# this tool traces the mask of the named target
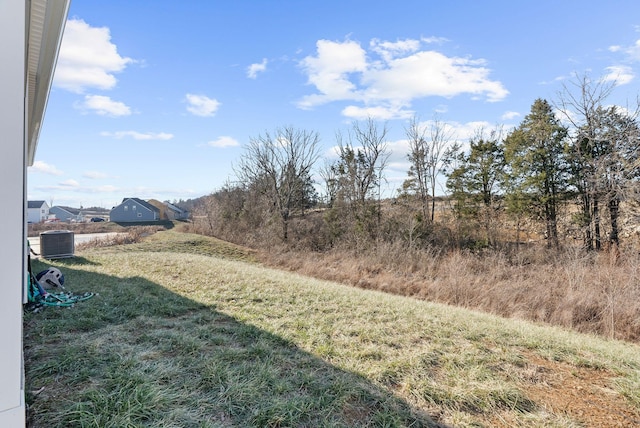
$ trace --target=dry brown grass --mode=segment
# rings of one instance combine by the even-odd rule
[[[340,282],[367,289],[372,289],[484,311],[502,316],[537,321],[613,338],[636,342],[640,341],[640,258],[637,254],[623,254],[615,257],[608,253],[586,255],[576,252],[552,253],[542,257],[539,249],[523,250],[513,257],[497,252],[486,252],[481,255],[458,250],[439,255],[438,251],[408,251],[400,245],[382,245],[366,254],[356,255],[350,250],[333,250],[323,253],[288,250],[262,252],[262,260],[268,264],[316,277]]]
[[[212,236],[256,249],[266,264],[315,277],[380,291],[480,310],[506,317],[525,319],[566,327],[611,338],[640,342],[640,291],[638,266],[640,262],[640,235],[633,235],[633,223],[626,219],[622,253],[611,251],[586,253],[578,248],[581,244],[580,235],[571,221],[571,206],[563,214],[560,223],[562,251],[547,249],[540,224],[531,220],[523,221],[517,227],[503,212],[485,228],[479,221],[456,221],[445,200],[438,205],[435,224],[420,226],[415,217],[416,207],[404,201],[385,201],[375,234],[363,231],[360,223],[354,223],[338,209],[320,210],[293,217],[289,224],[289,241],[282,242],[279,225],[264,211],[256,213],[243,212],[235,217],[221,217],[222,204],[215,205],[209,216],[202,216],[189,225],[189,231]]]
[[[123,231],[116,234],[109,234],[105,236],[100,236],[86,242],[76,245],[76,250],[84,250],[90,248],[104,247],[137,243],[141,241],[145,237],[153,234],[158,231],[166,229],[161,226],[133,226],[127,228]]]
[[[28,225],[28,236],[37,236],[42,232],[52,230],[70,230],[77,234],[84,233],[95,233],[118,232],[124,232],[127,228],[112,222],[98,222],[76,223],[54,222],[52,223],[33,223]]]

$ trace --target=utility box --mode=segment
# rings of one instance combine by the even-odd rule
[[[73,257],[75,248],[74,238],[74,234],[72,231],[62,230],[53,230],[40,233],[40,255],[44,258],[48,259]]]

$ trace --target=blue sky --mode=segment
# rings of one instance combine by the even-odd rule
[[[616,80],[617,85],[609,101],[619,104],[635,103],[640,90],[640,1],[443,1],[257,0],[253,1],[73,0],[34,164],[28,171],[28,199],[42,199],[53,205],[114,207],[125,197],[166,200],[190,199],[211,193],[233,178],[233,167],[250,139],[284,126],[319,132],[324,158],[330,160],[338,131],[345,133],[355,121],[371,117],[386,123],[391,156],[384,187],[388,195],[399,188],[407,172],[405,130],[411,116],[427,124],[436,118],[449,126],[455,138],[465,142],[478,128],[518,126],[537,97],[553,101],[576,74]]]

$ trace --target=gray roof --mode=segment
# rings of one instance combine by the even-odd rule
[[[127,201],[128,200],[132,200],[141,205],[152,211],[159,213],[160,212],[158,208],[151,204],[141,199],[137,198],[129,197],[131,198],[124,198],[122,202],[123,203]]]
[[[164,202],[164,203],[168,209],[170,209],[175,212],[185,214],[187,213],[187,211],[177,206],[172,204],[167,201]]]
[[[73,215],[79,215],[81,211],[80,209],[64,206],[53,206],[55,207],[51,207],[50,210],[55,208],[63,210]]]
[[[35,201],[28,201],[28,208],[31,209],[36,208],[34,209],[40,208],[47,202],[43,201],[37,200]]]

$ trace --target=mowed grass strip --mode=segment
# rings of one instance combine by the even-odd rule
[[[623,397],[633,413],[640,408],[640,350],[637,346],[406,298],[344,286],[265,268],[251,261],[250,253],[209,238],[171,231],[157,233],[140,244],[87,250],[74,259],[46,263],[61,268],[72,292],[93,291],[99,295],[70,309],[47,308],[42,312],[25,314],[26,389],[31,427],[412,427],[445,425],[460,426],[495,426],[499,420],[506,426],[580,426],[588,423],[531,398],[526,389],[533,376],[527,360],[532,353],[543,360],[612,373],[610,392]]]

